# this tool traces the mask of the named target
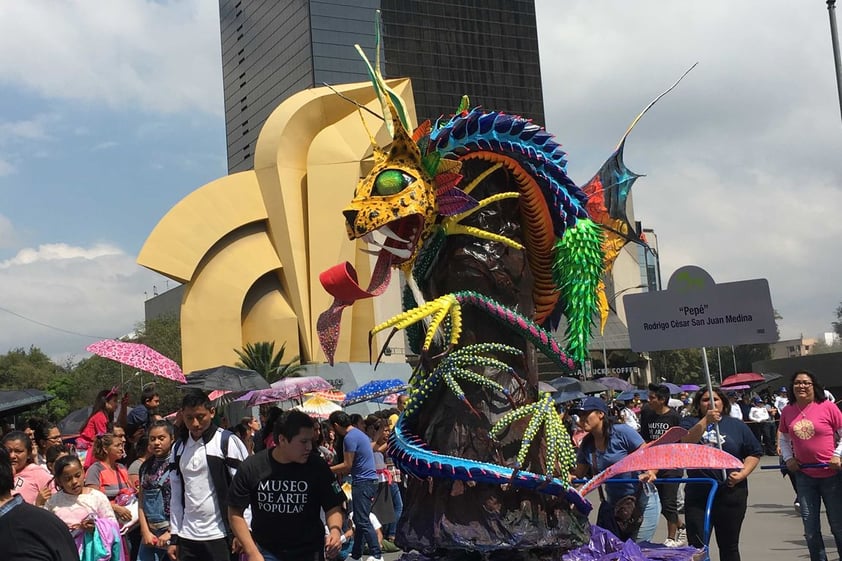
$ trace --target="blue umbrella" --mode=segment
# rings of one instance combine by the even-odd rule
[[[360,403],[403,391],[407,388],[407,383],[399,379],[388,379],[386,380],[376,380],[366,383],[352,391],[347,393],[342,403],[343,407],[355,404]]]
[[[608,390],[608,387],[596,381],[587,380],[583,380],[567,377],[558,377],[548,382],[549,385],[556,388],[557,392],[571,392],[578,391],[586,394],[603,392]]]
[[[615,396],[615,400],[626,401],[633,400],[636,393],[639,397],[641,394],[641,390],[635,389],[631,389],[633,390],[628,390],[621,393]]]
[[[587,395],[577,390],[573,390],[571,391],[560,391],[553,394],[554,403],[559,404],[571,401],[582,399]]]
[[[633,389],[635,387],[632,384],[622,379],[609,376],[605,376],[594,380],[596,382],[602,384],[612,390],[617,391],[625,391]]]

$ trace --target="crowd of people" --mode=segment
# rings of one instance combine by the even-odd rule
[[[157,414],[158,396],[153,385],[144,389],[139,406],[128,410],[128,398],[111,389],[99,392],[92,412],[74,442],[65,442],[57,426],[47,421],[31,420],[22,431],[12,430],[3,435],[0,461],[0,558],[36,558],[91,561],[107,560],[174,561],[246,559],[250,561],[345,558],[381,561],[384,552],[394,551],[395,528],[403,510],[401,475],[387,454],[388,438],[408,397],[400,396],[397,408],[364,417],[337,411],[321,422],[295,409],[261,408],[259,420],[248,416],[223,430],[218,412],[203,391],[186,390],[180,409],[170,421]],[[712,529],[723,561],[739,561],[740,531],[747,507],[748,479],[764,453],[778,454],[792,479],[812,561],[827,561],[820,523],[822,503],[838,550],[842,552],[842,485],[839,478],[842,449],[842,413],[811,372],[799,372],[776,395],[739,397],[704,388],[676,402],[665,385],[650,385],[645,404],[640,398],[622,404],[591,396],[560,410],[578,448],[571,479],[593,476],[680,426],[680,441],[720,447],[743,462],[737,470],[688,470],[686,476],[711,478],[718,481],[712,507]],[[703,483],[669,481],[684,476],[683,470],[651,470],[624,476],[625,483],[605,486],[596,522],[626,539],[652,541],[661,515],[667,524],[666,546],[704,546],[705,505],[710,487]],[[767,429],[755,425],[771,423],[775,441],[770,443]]]
[[[393,539],[402,508],[400,476],[386,453],[388,436],[408,398],[399,396],[398,407],[365,417],[338,412],[322,422],[296,410],[261,406],[260,418],[245,417],[231,427],[203,391],[186,391],[180,408],[169,421],[156,412],[160,400],[153,384],[143,389],[140,406],[128,408],[128,395],[120,396],[117,388],[98,393],[91,413],[75,439],[64,438],[55,424],[34,418],[27,421],[25,431],[11,430],[3,435],[0,459],[0,558],[26,559],[22,544],[42,543],[28,549],[33,559],[100,561],[233,560],[264,561],[360,557],[365,553],[380,561],[384,551],[397,551]],[[44,514],[51,521],[41,539],[19,541],[8,532],[19,531],[19,520],[31,520]],[[55,527],[62,528],[66,539],[55,540]],[[14,507],[16,516],[6,516]]]
[[[577,464],[573,477],[592,475],[619,461],[645,444],[657,440],[673,427],[685,428],[681,441],[719,447],[744,463],[740,470],[686,470],[687,478],[706,478],[718,481],[712,505],[711,524],[722,561],[740,561],[740,534],[748,503],[748,477],[757,467],[762,455],[779,456],[783,472],[790,477],[796,497],[793,505],[801,516],[811,561],[826,561],[827,556],[820,528],[820,512],[823,503],[838,552],[842,553],[842,494],[840,463],[842,453],[842,414],[833,397],[810,372],[798,371],[789,384],[772,393],[737,392],[702,388],[691,395],[683,392],[676,400],[665,385],[649,385],[646,402],[637,393],[632,400],[621,402],[592,397],[566,406],[562,413],[578,444]],[[705,507],[711,487],[705,483],[658,482],[659,478],[682,478],[685,470],[659,470],[636,474],[640,484],[607,485],[596,521],[601,525],[621,534],[624,529],[617,519],[624,510],[619,505],[630,499],[639,513],[636,524],[627,535],[637,541],[650,541],[654,534],[659,511],[667,523],[667,538],[664,543],[668,548],[689,545],[700,548],[704,543]]]

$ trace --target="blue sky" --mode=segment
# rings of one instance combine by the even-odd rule
[[[635,185],[636,217],[658,231],[664,278],[681,265],[695,264],[707,269],[718,282],[768,277],[785,336],[814,335],[830,329],[834,308],[842,299],[839,248],[842,226],[836,215],[842,207],[842,136],[825,2],[716,0],[696,4],[647,0],[565,1],[537,0],[547,125],[569,152],[571,178],[584,183],[609,153],[632,117],[694,62],[700,63],[676,91],[659,103],[636,128],[628,142],[626,163],[636,172],[648,175]],[[209,0],[81,2],[0,2],[0,239],[0,308],[70,331],[96,336],[120,336],[142,319],[144,295],[165,287],[165,279],[134,264],[135,256],[154,225],[183,196],[226,172],[217,3]],[[84,357],[84,346],[95,340],[36,325],[0,309],[0,351],[36,344],[54,357]]]

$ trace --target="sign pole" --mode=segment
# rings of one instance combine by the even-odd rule
[[[707,384],[707,389],[709,397],[709,404],[708,409],[715,408],[715,398],[707,356],[707,352],[706,347],[702,346],[701,349],[702,354],[703,366]],[[718,422],[714,422],[714,427],[718,448],[722,451],[722,442],[720,434]],[[723,483],[727,483],[727,475],[725,470],[723,468],[722,473],[724,479]]]

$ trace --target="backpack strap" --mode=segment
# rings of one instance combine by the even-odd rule
[[[225,465],[229,468],[235,469],[239,469],[242,463],[241,459],[229,457],[229,453],[230,439],[233,434],[232,432],[226,429],[222,429],[221,442],[221,449]],[[229,484],[231,483],[232,477],[229,471],[226,469],[226,476]]]

